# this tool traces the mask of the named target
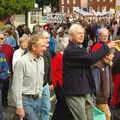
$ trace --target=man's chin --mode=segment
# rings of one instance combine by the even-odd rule
[[[78,42],[80,43],[78,44],[82,44],[84,41],[84,40],[82,40]]]

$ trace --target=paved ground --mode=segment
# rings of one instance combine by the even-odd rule
[[[8,108],[4,108],[4,112],[5,120],[13,120],[13,116],[15,115],[15,110],[14,103],[12,99],[12,95],[10,91],[9,93],[8,98],[8,104],[9,104]]]

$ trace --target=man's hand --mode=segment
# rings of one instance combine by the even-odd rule
[[[114,48],[115,46],[116,41],[115,43],[115,41],[111,41],[107,43],[107,44],[109,48]]]
[[[23,108],[17,108],[16,110],[16,114],[20,116],[20,118],[23,118],[25,116],[25,112]]]
[[[110,48],[114,48],[118,42],[119,44],[120,42],[120,40],[114,40],[116,41],[111,41],[107,43],[108,47]]]

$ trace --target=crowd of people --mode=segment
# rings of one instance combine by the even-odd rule
[[[12,91],[13,100],[15,101],[16,113],[20,119],[31,120],[93,120],[93,116],[92,109],[96,106],[100,110],[105,113],[106,120],[117,120],[116,115],[115,117],[111,115],[111,109],[120,109],[120,97],[119,93],[120,83],[120,66],[119,68],[120,62],[120,23],[113,18],[110,23],[106,23],[100,22],[93,23],[93,21],[81,21],[81,20],[72,22],[68,21],[63,24],[47,24],[43,26],[39,25],[35,25],[33,28],[33,32],[30,32],[29,28],[25,25],[21,25],[16,28],[14,26],[10,25],[3,31],[0,32],[0,120],[4,120],[3,110],[8,107],[8,93],[10,87]],[[54,90],[57,100],[55,109],[51,119],[50,117],[51,106],[50,97],[50,90]]]

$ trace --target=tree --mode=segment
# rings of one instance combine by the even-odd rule
[[[41,10],[43,11],[44,6],[49,5],[51,5],[52,10],[57,9],[59,6],[59,0],[36,0],[36,3],[38,3],[38,7],[43,9]]]
[[[0,0],[0,19],[1,19],[5,18],[14,14],[21,14],[26,13],[33,8],[34,8],[34,5],[35,1],[33,0]]]
[[[41,8],[43,8],[43,6],[48,5],[50,4],[50,0],[36,0],[36,3],[38,3],[38,7]]]
[[[55,9],[56,11],[59,7],[59,0],[50,0],[50,1],[51,6],[53,13]]]
[[[36,2],[38,5],[39,9],[42,8],[42,13],[43,15],[43,10],[45,5],[49,5],[50,3],[50,1],[48,0],[36,0]]]

